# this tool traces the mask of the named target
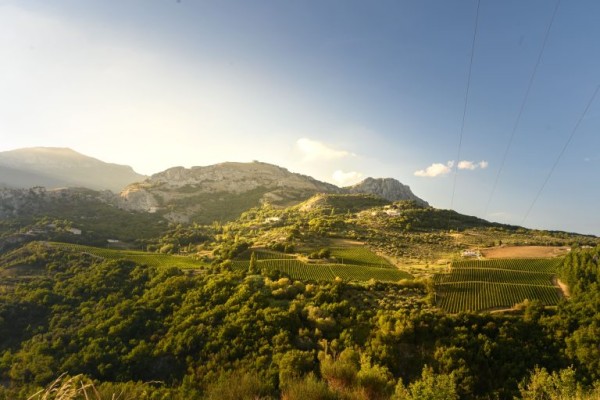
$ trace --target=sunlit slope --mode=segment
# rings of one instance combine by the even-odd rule
[[[434,275],[437,305],[447,311],[453,313],[464,311],[479,311],[511,307],[526,300],[539,300],[545,305],[555,305],[560,299],[560,290],[554,283],[555,275],[562,259],[505,259],[501,260],[475,260],[454,262],[447,273]]]
[[[232,268],[238,270],[249,269],[250,263],[249,254],[254,253],[257,259],[256,264],[257,269],[266,273],[272,273],[278,271],[295,279],[321,281],[329,281],[339,278],[350,281],[368,281],[372,279],[378,281],[394,282],[404,279],[413,279],[411,275],[392,266],[384,259],[378,256],[363,246],[331,249],[331,258],[326,260],[310,261],[292,255],[259,249],[246,252],[237,259],[232,262]]]
[[[190,269],[199,268],[206,264],[194,259],[190,256],[185,256],[153,253],[138,251],[109,249],[75,244],[54,242],[49,245],[64,249],[69,249],[75,251],[92,255],[101,258],[109,260],[126,259],[141,265],[145,265],[155,267],[176,267],[184,269]]]

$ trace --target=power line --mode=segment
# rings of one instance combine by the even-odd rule
[[[475,19],[475,23],[472,41],[471,51],[468,74],[467,83],[464,100],[464,105],[460,132],[458,149],[458,153],[456,161],[454,177],[453,186],[450,205],[450,210],[452,210],[455,195],[457,175],[458,173],[458,164],[460,161],[461,150],[464,131],[465,126],[466,116],[470,87],[473,63],[475,48],[476,39],[478,30],[478,24],[480,4],[480,0],[478,0]]]
[[[583,112],[577,121],[568,139],[564,145],[557,158],[551,168],[542,185],[538,191],[536,195],[528,209],[520,225],[523,225],[528,217],[531,211],[545,187],[557,166],[559,162],[573,138],[580,124],[584,118],[593,102],[600,88],[600,85],[598,85],[595,90],[592,96],[588,102]]]
[[[489,197],[485,209],[484,216],[487,216],[499,179],[505,165],[508,154],[512,145],[513,140],[518,127],[534,81],[548,40],[549,35],[557,13],[561,0],[557,0],[555,7],[548,26],[546,30],[542,45],[533,71],[528,84],[525,95],[521,104],[506,148],[503,155],[501,163],[499,168]]]

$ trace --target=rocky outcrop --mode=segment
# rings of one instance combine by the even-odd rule
[[[175,167],[154,175],[144,182],[142,186],[167,189],[176,189],[185,188],[191,191],[195,188],[203,191],[243,193],[261,187],[273,189],[284,188],[307,190],[318,192],[340,192],[339,188],[333,185],[318,181],[308,176],[290,172],[286,169],[275,165],[260,162],[244,163],[227,162],[204,167],[193,167],[189,169],[182,167]]]
[[[344,191],[337,186],[316,180],[311,177],[291,172],[284,168],[274,165],[260,162],[244,163],[228,162],[209,166],[188,168],[175,167],[153,175],[142,182],[130,185],[121,192],[121,206],[128,209],[152,212],[163,210],[170,220],[180,222],[188,221],[212,208],[227,206],[228,201],[234,211],[236,205],[240,210],[243,206],[248,208],[266,203],[278,206],[288,206],[300,202],[317,193],[340,193]]]
[[[345,188],[348,193],[356,194],[360,193],[376,195],[390,201],[411,200],[422,206],[427,206],[430,204],[413,194],[409,186],[405,185],[393,178],[381,178],[377,179],[369,177],[358,184]]]
[[[48,190],[43,187],[33,187],[35,188],[23,189],[0,188],[0,219],[27,216],[34,216],[40,214],[46,215],[51,210],[50,212],[72,208],[77,205],[88,204],[92,205],[103,204],[112,207],[116,207],[119,199],[115,194],[110,191],[95,191],[90,189],[80,188],[65,188]]]
[[[132,188],[128,187],[121,193],[119,203],[118,201],[118,206],[125,209],[143,211],[153,213],[157,211],[160,207],[159,203],[154,195],[150,191],[143,188],[137,187]]]
[[[291,172],[284,168],[274,165],[255,161],[251,163],[228,162],[209,166],[188,168],[175,167],[153,175],[144,181],[127,186],[121,193],[120,206],[126,209],[160,213],[172,222],[182,222],[197,221],[210,222],[215,219],[228,219],[237,217],[241,212],[264,203],[282,207],[298,204],[317,194],[369,194],[381,197],[389,201],[412,200],[425,207],[429,204],[413,194],[408,186],[402,184],[393,178],[377,179],[369,178],[354,186],[343,189],[331,184],[319,181],[311,177]]]

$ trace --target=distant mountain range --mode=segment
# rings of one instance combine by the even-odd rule
[[[411,200],[422,206],[428,206],[427,202],[414,195],[409,187],[391,178],[379,179],[369,178],[351,187],[341,188],[275,165],[259,162],[246,163],[228,162],[202,167],[174,167],[148,177],[138,174],[129,166],[110,164],[81,154],[67,148],[50,148],[39,147],[0,152],[0,185],[11,188],[26,188],[41,186],[51,189],[63,187],[81,187],[96,190],[110,190],[121,195],[114,197],[111,203],[128,210],[157,213],[174,222],[198,222],[209,223],[213,221],[234,219],[249,208],[268,203],[274,206],[285,207],[301,203],[317,193],[332,194],[372,194],[388,201]]]
[[[120,192],[124,187],[131,183],[143,180],[147,177],[137,173],[129,166],[108,163],[89,157],[67,148],[37,147],[0,152],[0,186],[12,188],[28,188],[38,186],[42,186],[50,189],[62,187],[83,187],[98,190],[110,190],[116,193]]]

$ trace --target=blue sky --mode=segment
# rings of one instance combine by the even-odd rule
[[[151,174],[176,165],[207,165],[224,161],[264,161],[340,185],[354,183],[367,176],[397,178],[437,208],[448,208],[492,220],[540,228],[600,234],[600,215],[598,211],[600,156],[600,99],[593,102],[537,202],[532,203],[600,80],[600,54],[598,50],[600,2],[594,1],[561,1],[544,52],[496,188],[489,197],[555,7],[556,1],[481,1],[460,159],[457,158],[477,2],[473,1],[180,1],[0,1],[0,151],[33,146],[63,146],[106,161],[132,165],[140,173]]]

